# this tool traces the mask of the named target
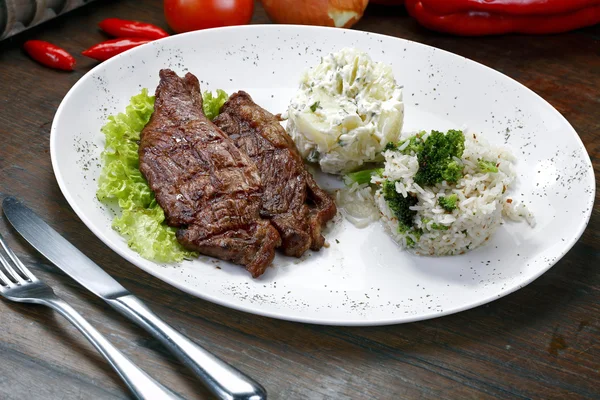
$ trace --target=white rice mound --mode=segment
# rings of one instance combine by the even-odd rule
[[[504,216],[511,220],[518,221],[526,220],[531,226],[535,226],[535,219],[524,204],[517,204],[508,193],[511,184],[516,178],[513,162],[514,158],[508,150],[498,147],[493,147],[475,134],[465,132],[465,149],[462,158],[464,177],[455,184],[449,185],[445,181],[432,187],[421,187],[412,180],[419,169],[416,155],[405,155],[395,151],[387,151],[383,153],[386,161],[383,177],[373,177],[373,183],[381,184],[385,179],[398,180],[395,190],[405,196],[410,193],[417,196],[418,203],[410,208],[417,211],[413,226],[423,231],[420,236],[414,234],[414,229],[406,233],[399,232],[397,219],[389,208],[380,189],[375,192],[374,200],[380,211],[383,224],[394,239],[404,248],[418,255],[452,255],[461,254],[478,247],[487,241],[501,224]],[[458,196],[457,208],[451,212],[447,212],[439,205],[438,198],[453,194]],[[497,162],[498,173],[482,173],[478,166],[478,159]],[[355,192],[365,198],[365,188],[356,187]],[[445,226],[447,230],[434,229],[433,226]],[[426,133],[422,139],[428,138]]]

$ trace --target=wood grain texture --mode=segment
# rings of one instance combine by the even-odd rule
[[[490,304],[447,317],[405,325],[365,328],[326,327],[280,321],[231,310],[187,295],[122,260],[95,237],[74,214],[59,191],[52,171],[49,153],[49,129],[54,114],[65,93],[96,63],[78,55],[81,50],[105,38],[95,27],[105,16],[144,20],[165,27],[160,0],[99,1],[0,44],[0,196],[11,194],[23,199],[71,241],[176,328],[263,383],[272,399],[371,399],[600,398],[600,212],[597,206],[582,238],[556,266],[527,287]],[[495,68],[531,88],[555,106],[575,127],[592,158],[597,177],[600,173],[600,25],[567,34],[538,37],[518,35],[486,38],[456,38],[429,32],[407,17],[404,9],[370,5],[357,29],[406,38],[448,50]],[[101,357],[65,319],[46,308],[0,301],[0,399],[129,399],[128,390]],[[0,231],[39,277],[45,280],[129,357],[165,384],[192,400],[210,397],[185,368],[150,337],[58,271],[32,249],[0,217]],[[21,50],[22,43],[31,37],[57,43],[76,55],[78,67],[74,73],[56,72],[33,63]],[[258,3],[254,23],[269,22]]]

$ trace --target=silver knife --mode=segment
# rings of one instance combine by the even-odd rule
[[[206,385],[209,390],[219,398],[231,400],[257,400],[266,399],[266,391],[261,385],[240,371],[226,363],[178,332],[161,319],[132,294],[85,255],[59,234],[30,209],[13,197],[6,197],[3,202],[3,211],[9,221],[20,234],[37,250],[60,269],[83,286],[104,300],[112,307],[142,327],[163,344],[198,376]]]

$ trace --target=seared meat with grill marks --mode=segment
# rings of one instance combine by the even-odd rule
[[[149,122],[142,132],[139,150],[141,172],[146,178],[166,216],[167,223],[171,226],[178,227],[177,238],[182,245],[203,254],[244,265],[254,278],[260,276],[273,259],[275,248],[281,244],[280,236],[269,220],[262,219],[259,213],[262,206],[262,190],[260,176],[256,166],[246,154],[238,149],[231,139],[204,116],[202,109],[202,98],[197,78],[189,73],[182,79],[169,69],[160,70],[160,82],[156,90],[155,110]]]
[[[261,215],[269,219],[278,231],[282,239],[282,246],[284,254],[299,257],[308,249],[319,250],[324,244],[324,237],[320,234],[324,224],[336,215],[336,207],[334,201],[328,194],[318,187],[311,174],[307,171],[291,137],[287,134],[275,116],[254,103],[252,99],[247,93],[241,91],[232,95],[221,109],[221,113],[213,122],[223,130],[234,141],[236,145],[254,161],[258,168],[263,185]]]

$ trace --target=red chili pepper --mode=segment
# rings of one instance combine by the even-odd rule
[[[119,38],[106,41],[95,45],[82,52],[83,55],[100,61],[104,61],[118,54],[130,49],[152,41],[151,39],[137,38]]]
[[[107,18],[100,22],[99,26],[102,30],[111,35],[117,37],[135,37],[151,39],[158,39],[170,36],[167,32],[160,28],[152,24],[143,22],[113,18]]]
[[[442,32],[466,36],[473,36],[512,33],[539,34],[560,33],[600,23],[600,0],[406,0],[406,7],[410,14],[421,24],[430,29]]]
[[[24,48],[31,58],[48,67],[62,70],[71,71],[73,70],[76,63],[75,58],[65,50],[48,42],[39,40],[29,40],[24,43]]]

